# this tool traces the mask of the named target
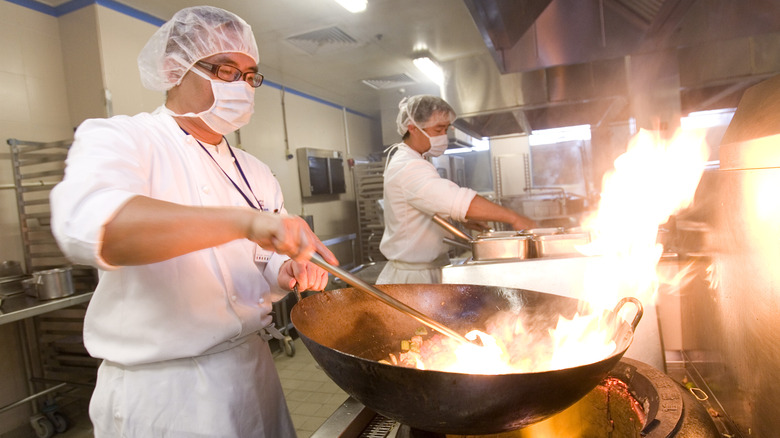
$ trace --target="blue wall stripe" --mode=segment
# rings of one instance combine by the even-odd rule
[[[280,89],[284,88],[285,92],[299,96],[340,110],[345,110],[349,113],[369,119],[373,119],[372,117],[362,113],[350,109],[346,107],[342,106],[296,90],[284,86],[268,80],[263,81],[263,86],[269,86],[273,88]]]
[[[93,4],[97,4],[131,17],[159,27],[166,21],[146,13],[120,3],[114,0],[71,0],[56,7],[52,7],[41,3],[35,0],[5,0],[8,2],[24,7],[55,17],[59,17]],[[369,119],[374,119],[367,115],[299,91],[285,87],[285,91],[299,96],[341,110],[345,110],[349,113]],[[280,89],[284,86],[269,81],[265,81],[263,86],[269,86]]]
[[[33,0],[5,0],[10,3],[11,3],[30,9],[52,16],[57,17],[56,13],[55,8],[38,2]]]
[[[161,19],[123,4],[112,0],[96,0],[96,3],[120,13],[159,27],[164,24],[166,20]]]
[[[80,9],[89,6],[96,2],[93,0],[70,0],[60,5],[55,7],[56,17],[60,17],[69,13]]]

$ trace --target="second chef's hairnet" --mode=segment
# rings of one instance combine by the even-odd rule
[[[414,124],[422,128],[427,128],[426,124],[433,115],[438,112],[445,113],[451,124],[456,118],[456,114],[453,108],[445,101],[438,97],[430,95],[415,95],[417,96],[404,97],[399,104],[399,113],[397,117],[397,129],[399,134],[403,136],[407,133],[409,124]]]
[[[248,55],[257,63],[259,59],[256,41],[250,26],[242,19],[235,14],[219,8],[208,6],[197,6],[180,10],[154,33],[138,56],[138,65],[142,82],[146,88],[158,91],[165,91],[178,84],[183,76],[198,60],[220,53],[242,53]]]

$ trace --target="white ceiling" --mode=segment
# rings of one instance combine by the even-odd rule
[[[411,63],[411,53],[420,46],[427,47],[434,56],[443,61],[488,51],[464,3],[460,0],[368,0],[367,10],[353,15],[332,0],[210,0],[208,4],[226,9],[239,15],[251,25],[256,36],[260,55],[260,68],[267,80],[371,116],[379,116],[379,91],[364,84],[362,80],[405,74],[418,82],[428,81]],[[185,7],[203,5],[204,1],[186,0],[118,0],[118,2],[166,21],[177,11]],[[287,38],[333,27],[337,27],[357,42],[346,44],[308,45],[310,53],[290,43]],[[53,7],[68,2],[64,0],[41,0]]]

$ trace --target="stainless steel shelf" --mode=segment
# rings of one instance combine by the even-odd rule
[[[51,300],[42,301],[30,296],[23,294],[14,296],[4,299],[0,308],[0,325],[9,323],[44,314],[57,310],[88,302],[91,298],[94,292],[78,292],[73,295],[67,297]]]

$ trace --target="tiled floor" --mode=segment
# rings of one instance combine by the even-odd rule
[[[297,433],[298,438],[309,438],[313,433],[349,396],[330,380],[318,366],[300,339],[294,341],[295,352],[292,358],[281,351],[275,353],[275,361]],[[55,438],[93,438],[91,425],[86,415],[75,418],[69,418],[70,426],[64,433],[55,435]],[[30,437],[34,437],[34,434],[30,428]]]
[[[296,351],[293,357],[289,357],[283,353],[276,353],[275,361],[295,427],[299,438],[308,438],[349,396],[329,379],[318,366],[307,349],[299,339],[294,342]]]

